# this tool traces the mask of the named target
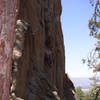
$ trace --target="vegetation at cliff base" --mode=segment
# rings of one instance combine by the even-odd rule
[[[97,92],[98,90],[98,88],[94,87],[90,88],[89,91],[83,91],[81,87],[77,87],[76,90],[75,96],[76,100],[100,100],[100,92]],[[98,93],[98,95],[96,94]]]

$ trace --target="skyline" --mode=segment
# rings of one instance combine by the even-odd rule
[[[95,47],[94,44],[96,43],[95,39],[89,36],[88,22],[90,18],[91,18],[93,13],[93,9],[90,4],[89,1],[90,0],[76,0],[72,1],[66,0],[62,0],[62,14],[61,19],[62,23],[62,27],[64,39],[65,51],[66,72],[68,73],[70,77],[91,77],[93,75],[92,70],[89,69],[88,66],[84,65],[81,60],[86,57],[89,52]]]

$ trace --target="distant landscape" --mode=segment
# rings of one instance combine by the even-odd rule
[[[71,79],[73,82],[75,87],[76,87],[80,86],[82,89],[83,90],[88,90],[92,83],[92,82],[93,81],[88,78],[84,78],[86,77],[82,78],[84,77],[80,78],[82,77],[78,78],[71,78]]]

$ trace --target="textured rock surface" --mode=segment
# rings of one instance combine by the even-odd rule
[[[75,94],[75,90],[74,86],[72,82],[68,76],[69,75],[65,74],[64,79],[64,100],[75,100],[74,95]]]
[[[24,33],[24,40],[22,40],[23,48],[21,51],[21,56],[18,57],[17,62],[17,67],[16,80],[17,80],[15,92],[17,96],[22,98],[25,100],[74,100],[74,96],[72,92],[74,88],[73,84],[72,83],[69,78],[65,75],[65,57],[64,50],[63,37],[61,27],[60,17],[62,9],[61,4],[61,0],[20,0],[19,16],[18,17],[21,21],[28,22],[27,27]],[[15,57],[14,60],[16,60]]]
[[[18,0],[0,0],[0,100],[9,100],[9,87],[11,71],[11,65],[12,49],[14,41],[14,31],[16,19],[17,11],[18,10],[17,7]]]

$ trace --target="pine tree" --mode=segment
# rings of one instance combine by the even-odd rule
[[[91,97],[94,97],[91,99],[96,100],[100,100],[100,92],[99,94],[100,90],[100,84],[96,84],[98,83],[98,80],[97,73],[100,73],[100,0],[90,0],[91,5],[94,7],[94,12],[93,16],[89,21],[88,26],[90,30],[90,36],[94,37],[97,41],[97,42],[94,49],[91,51],[86,59],[83,59],[83,63],[88,63],[86,64],[90,67],[88,68],[92,68],[94,73],[95,73],[95,76],[92,78],[91,78],[93,81],[91,93]]]

